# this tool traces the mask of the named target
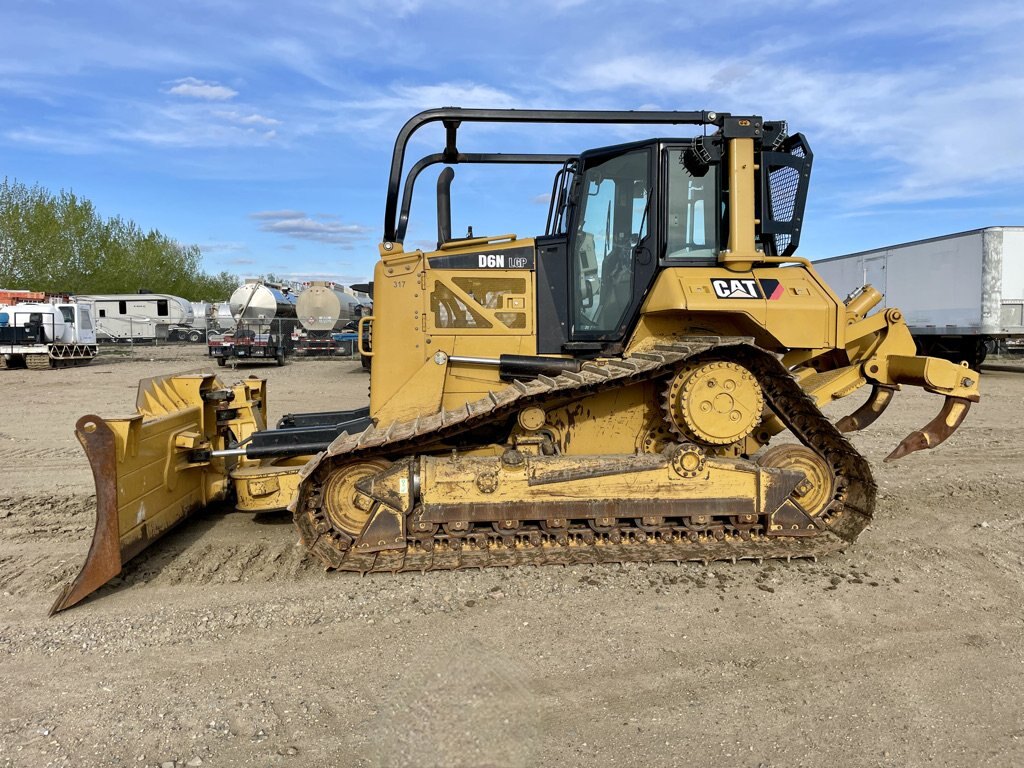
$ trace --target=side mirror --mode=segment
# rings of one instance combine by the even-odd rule
[[[583,298],[581,303],[584,308],[592,308],[594,303],[594,294],[591,279],[589,278],[583,278]]]

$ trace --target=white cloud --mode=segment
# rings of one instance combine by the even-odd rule
[[[256,147],[271,144],[278,138],[277,128],[282,122],[249,110],[223,110],[201,101],[155,105],[138,104],[136,114],[126,113],[119,115],[116,127],[110,129],[110,137],[118,141],[128,141],[156,146],[189,148],[212,147]]]
[[[339,223],[336,216],[319,214],[314,217],[307,216],[304,212],[293,210],[281,210],[277,211],[261,211],[250,214],[250,218],[257,220],[261,231],[282,235],[298,239],[351,247],[352,243],[363,239],[372,230],[364,225]]]
[[[214,240],[206,243],[200,243],[199,248],[203,254],[224,253],[234,253],[248,251],[247,244],[241,242],[219,241]]]
[[[225,116],[241,125],[253,125],[276,126],[281,125],[281,121],[258,114],[240,115],[233,113]]]
[[[104,141],[81,132],[26,128],[5,131],[2,135],[4,139],[12,143],[48,150],[67,155],[86,155],[118,151],[116,148],[108,146]]]
[[[229,100],[237,96],[238,92],[231,88],[217,83],[205,81],[192,77],[177,79],[167,92],[174,95],[209,101],[224,101]]]
[[[288,209],[282,210],[274,210],[262,211],[249,214],[249,217],[258,220],[274,220],[298,218],[306,217],[303,211]]]
[[[769,119],[787,119],[792,130],[806,132],[813,148],[834,161],[852,161],[851,175],[858,176],[870,165],[878,190],[846,199],[844,206],[936,199],[984,191],[980,184],[1024,181],[1024,152],[1015,128],[1024,120],[1024,103],[1006,95],[1024,92],[1024,77],[995,71],[954,73],[955,62],[882,69],[825,67],[793,63],[781,55],[775,60],[761,52],[737,59],[703,59],[685,51],[674,55],[624,55],[582,68],[566,87],[583,92],[625,90],[642,97],[727,111],[762,114]],[[969,137],[976,136],[984,119],[984,149],[979,150]]]
[[[280,64],[325,87],[332,88],[336,87],[337,81],[330,68],[323,61],[325,51],[321,51],[296,38],[275,38],[261,42],[262,53],[277,60]]]

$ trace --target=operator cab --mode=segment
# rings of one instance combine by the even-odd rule
[[[539,354],[597,351],[624,338],[632,325],[660,265],[716,264],[723,235],[720,176],[717,164],[694,169],[703,175],[695,175],[686,164],[693,141],[663,139],[597,149],[582,153],[559,194],[553,197],[550,219],[558,230],[538,240]]]
[[[386,260],[405,239],[416,176],[433,164],[548,164],[562,166],[555,176],[545,234],[536,238],[536,354],[586,357],[620,352],[639,316],[641,307],[661,268],[695,265],[722,266],[744,273],[767,258],[790,256],[798,245],[812,156],[803,135],[788,135],[785,122],[765,122],[758,116],[701,111],[697,112],[521,110],[470,110],[448,107],[419,113],[404,125],[396,139],[388,185],[381,256]],[[464,153],[456,146],[460,126],[480,122],[700,126],[701,134],[691,138],[652,139],[587,151],[577,155],[553,154]],[[422,157],[404,172],[405,154],[411,135],[425,125],[440,122],[446,131],[443,151]],[[438,178],[438,250],[452,241],[449,186],[453,172],[447,167]]]
[[[581,170],[569,193],[570,307],[570,335],[575,339],[618,339],[623,336],[646,290],[659,262],[714,264],[717,259],[720,221],[717,167],[708,167],[702,177],[695,177],[683,164],[688,145],[648,142],[583,153],[580,158]]]
[[[717,265],[729,241],[729,193],[723,142],[716,135],[691,139],[658,139],[586,151],[565,165],[556,178],[546,237],[538,238],[538,354],[589,354],[614,352],[635,325],[642,304],[660,268]],[[765,256],[787,255],[795,249],[811,157],[802,136],[785,137],[783,124],[777,124],[779,151],[762,150],[758,159],[768,173],[758,172],[759,193],[756,198],[758,248]]]

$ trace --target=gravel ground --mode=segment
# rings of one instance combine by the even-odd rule
[[[94,503],[90,472],[71,430],[85,412],[114,415],[132,411],[137,379],[207,365],[201,349],[161,347],[105,356],[86,369],[0,372],[0,766],[518,766],[557,765],[915,766],[926,765],[1003,766],[1024,764],[1024,528],[1021,417],[1024,376],[1005,370],[983,375],[983,398],[960,431],[942,447],[887,466],[880,460],[902,436],[938,412],[940,398],[908,390],[856,445],[872,460],[881,491],[875,522],[847,552],[818,562],[554,567],[394,576],[325,573],[304,555],[288,516],[211,511],[147,550],[95,598],[52,619],[45,614],[61,583],[77,570],[91,539]],[[353,408],[365,402],[368,378],[354,362],[307,361],[257,370],[268,378],[272,417],[294,410]],[[860,398],[830,408],[835,417],[852,410]]]

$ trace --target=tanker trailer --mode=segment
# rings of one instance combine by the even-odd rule
[[[296,354],[307,355],[352,355],[355,337],[345,338],[346,333],[354,334],[358,322],[363,312],[363,305],[357,298],[339,289],[332,283],[321,281],[313,281],[298,296],[296,305],[299,322],[302,326],[295,349]]]
[[[296,314],[296,298],[288,287],[256,280],[250,280],[235,290],[229,300],[232,315],[235,321],[234,331],[218,339],[211,339],[208,344],[209,354],[223,367],[229,359],[238,362],[252,361],[263,362],[273,360],[282,366],[290,349],[292,334],[297,327]]]

